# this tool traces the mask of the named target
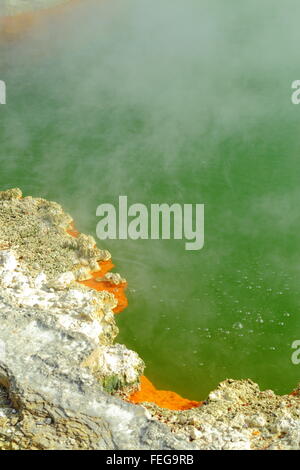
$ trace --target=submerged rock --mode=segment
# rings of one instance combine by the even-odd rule
[[[250,380],[227,380],[221,383],[202,406],[185,411],[173,411],[160,408],[153,404],[134,405],[126,401],[126,397],[138,386],[144,365],[138,354],[114,342],[118,333],[113,311],[118,302],[113,293],[103,290],[99,292],[79,283],[78,270],[84,267],[88,275],[102,259],[107,259],[107,253],[96,248],[94,239],[83,235],[74,240],[67,232],[72,220],[58,204],[30,197],[22,198],[21,190],[8,190],[0,194],[0,449],[249,449],[300,449],[300,398],[298,389],[291,395],[280,397],[269,391],[262,391]],[[117,283],[124,281],[118,276],[105,276]]]

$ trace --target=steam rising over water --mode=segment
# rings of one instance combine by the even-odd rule
[[[121,332],[118,340],[139,352],[147,364],[147,374],[159,388],[172,389],[193,399],[202,399],[220,381],[227,377],[255,379],[262,388],[272,388],[280,393],[289,392],[299,380],[299,368],[291,363],[291,342],[300,338],[299,317],[299,126],[300,110],[290,102],[292,80],[299,79],[298,55],[300,6],[298,2],[273,0],[271,10],[268,1],[240,2],[236,0],[184,1],[117,0],[98,2],[88,0],[31,32],[17,43],[1,43],[1,79],[7,83],[7,105],[1,107],[0,149],[2,189],[20,185],[25,193],[58,201],[74,216],[79,230],[95,235],[97,206],[104,202],[117,204],[119,195],[128,195],[128,203],[206,203],[206,246],[199,252],[185,252],[182,241],[109,241],[101,244],[112,252],[118,269],[129,281],[129,308],[117,319]]]

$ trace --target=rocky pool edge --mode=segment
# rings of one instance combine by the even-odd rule
[[[110,257],[109,253],[96,247],[94,238],[84,235],[76,242],[66,231],[72,220],[58,204],[39,198],[23,197],[19,188],[0,192],[0,449],[124,449],[128,450],[199,449],[247,450],[252,449],[300,449],[300,394],[298,388],[290,395],[278,396],[271,390],[262,391],[250,380],[225,380],[211,393],[201,407],[185,411],[170,411],[149,403],[134,405],[115,395],[115,387],[127,394],[137,386],[145,365],[135,352],[116,342],[118,330],[115,323],[113,311],[117,301],[110,292],[96,292],[76,282],[87,277],[98,261]]]

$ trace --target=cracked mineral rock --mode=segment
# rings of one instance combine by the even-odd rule
[[[250,380],[227,380],[221,383],[202,406],[186,411],[174,411],[162,409],[152,403],[132,404],[125,400],[138,386],[144,365],[138,354],[115,342],[118,331],[115,323],[113,310],[118,301],[111,292],[94,290],[78,282],[89,277],[102,260],[108,260],[108,253],[96,248],[94,238],[82,235],[75,239],[67,233],[72,220],[58,204],[31,197],[23,197],[19,189],[0,192],[0,449],[181,449],[300,449],[300,400],[299,387],[293,394],[281,397],[270,391],[262,391]],[[105,277],[116,284],[124,281],[119,275]]]

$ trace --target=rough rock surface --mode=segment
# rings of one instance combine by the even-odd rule
[[[86,277],[99,260],[108,258],[109,254],[96,248],[93,238],[84,236],[75,241],[66,231],[72,219],[58,205],[41,199],[23,198],[20,190],[0,191],[0,449],[234,449],[300,449],[300,397],[297,390],[293,395],[278,397],[271,391],[261,392],[256,384],[248,380],[238,381],[228,380],[220,384],[200,408],[182,412],[163,410],[152,404],[133,405],[113,394],[118,393],[124,396],[138,384],[138,380],[143,371],[143,362],[136,353],[114,342],[118,331],[114,319],[113,309],[117,302],[110,292],[97,292],[75,282],[82,277],[82,266]]]
[[[199,408],[181,412],[162,411],[152,404],[145,404],[150,414],[155,416],[162,422],[167,424],[174,433],[180,433],[185,435],[187,439],[192,439],[199,449],[222,450],[281,449],[300,449],[300,390],[295,390],[292,395],[276,396],[272,390],[260,391],[259,386],[250,380],[232,380],[228,379],[220,384],[217,389],[210,393],[206,402]]]

